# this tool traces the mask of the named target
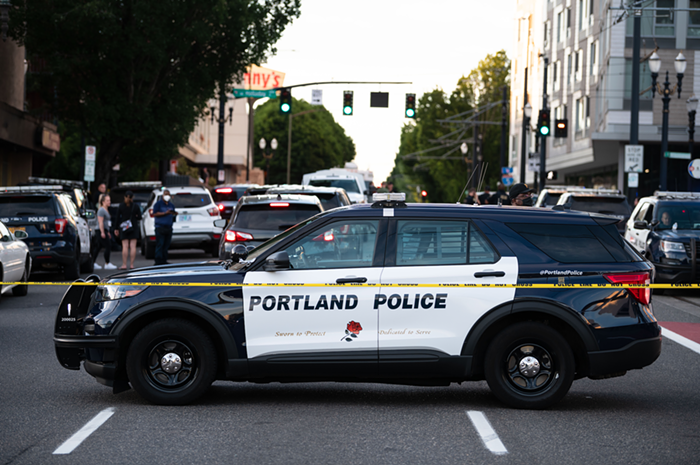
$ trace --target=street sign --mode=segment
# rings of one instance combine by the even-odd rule
[[[689,153],[677,152],[665,152],[665,156],[666,158],[675,159],[683,159],[690,160],[691,158],[691,154]]]
[[[322,105],[322,90],[320,89],[312,89],[312,93],[311,102],[312,105]]]
[[[539,172],[540,162],[540,158],[538,153],[530,153],[529,156],[528,160],[527,171],[534,172]]]
[[[635,172],[632,172],[628,173],[628,187],[631,188],[638,188],[639,186],[639,174]]]
[[[510,186],[513,185],[514,181],[514,178],[511,176],[502,176],[501,180],[502,184],[506,186]]]
[[[503,167],[501,168],[503,176],[504,175],[512,175],[513,173],[513,167]]]
[[[625,145],[625,160],[624,171],[628,173],[632,172],[641,173],[643,172],[644,160],[644,147],[641,145]]]
[[[95,174],[96,152],[96,146],[85,146],[85,160],[84,181],[91,182],[95,182]]]
[[[233,94],[234,98],[269,98],[273,99],[276,98],[276,90],[267,90],[245,89],[233,89]]]
[[[690,162],[688,166],[689,175],[696,179],[700,179],[700,159],[695,159]]]

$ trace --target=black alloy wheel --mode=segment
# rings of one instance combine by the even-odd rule
[[[179,319],[165,319],[153,322],[139,332],[130,345],[127,356],[126,367],[130,383],[139,394],[147,400],[155,404],[166,405],[183,405],[194,401],[206,391],[214,380],[216,375],[217,357],[215,348],[209,336],[200,328],[185,320]]]
[[[563,398],[569,390],[573,381],[575,369],[575,361],[572,351],[564,337],[554,329],[541,323],[533,322],[516,323],[504,329],[494,338],[487,350],[485,360],[485,375],[490,388],[497,398],[511,407],[529,409],[543,409],[551,406]]]

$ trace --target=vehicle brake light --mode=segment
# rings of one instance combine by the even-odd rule
[[[61,234],[65,231],[67,224],[67,220],[65,219],[56,219],[55,222],[55,229],[57,233]]]
[[[214,191],[217,193],[226,194],[234,192],[232,188],[219,188]]]
[[[223,211],[225,208],[226,207],[222,204],[219,204],[218,207],[219,211]]]
[[[274,203],[269,203],[270,207],[289,207],[289,203],[283,202],[272,202]]]
[[[152,208],[148,210],[149,215],[150,217],[154,217],[153,213],[153,209]]]
[[[250,234],[236,231],[232,230],[227,230],[225,233],[225,242],[240,242],[253,240],[253,236]]]
[[[219,212],[220,208],[216,207],[212,207],[206,210],[208,212],[210,216],[214,217],[219,215]]]
[[[221,235],[222,234],[214,234],[212,235],[213,239],[218,240],[220,239]]]
[[[606,274],[605,276],[607,280],[614,284],[623,284],[646,285],[650,285],[650,280],[649,273],[644,273],[622,274]],[[649,305],[651,298],[651,289],[647,287],[626,288],[639,302],[645,305]]]

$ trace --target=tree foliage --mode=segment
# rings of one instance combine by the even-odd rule
[[[113,164],[119,163],[123,166],[148,165],[153,161],[171,157],[186,140],[198,117],[206,111],[207,100],[216,95],[219,88],[240,79],[247,65],[262,62],[289,23],[299,15],[300,0],[94,0],[33,0],[18,3],[11,13],[10,36],[26,46],[31,60],[46,63],[45,73],[38,74],[41,88],[51,90],[45,101],[52,102],[54,112],[60,119],[82,124],[87,137],[97,146],[96,181],[105,181]]]
[[[292,141],[291,154],[291,183],[301,183],[303,174],[334,167],[342,167],[354,158],[356,153],[354,143],[344,130],[324,107],[312,105],[303,100],[293,99]],[[288,128],[289,116],[279,113],[279,100],[269,100],[255,110],[255,129],[256,137],[266,139],[268,151],[272,138],[278,139],[278,147],[270,161],[270,169],[268,175],[268,183],[286,183],[288,140]],[[268,167],[262,151],[257,144],[254,154],[254,165],[264,170]]]
[[[471,174],[471,164],[462,159],[462,155],[455,141],[460,140],[473,141],[473,127],[455,123],[438,123],[443,120],[492,103],[500,102],[503,98],[503,86],[510,87],[510,63],[504,50],[492,55],[488,55],[467,75],[459,79],[456,87],[449,96],[442,89],[436,89],[419,97],[415,122],[403,126],[400,147],[390,179],[397,189],[412,195],[418,187],[428,192],[430,202],[456,202]],[[484,164],[488,163],[485,179],[495,189],[495,184],[500,178],[500,151],[501,127],[497,125],[482,125],[479,130],[482,138]],[[502,105],[497,105],[483,113],[478,120],[500,122],[502,118]],[[470,143],[468,157],[470,162],[474,152],[474,146]],[[448,144],[442,144],[437,140],[447,140]],[[430,149],[434,150],[417,154]]]

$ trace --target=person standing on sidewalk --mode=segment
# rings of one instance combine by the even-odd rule
[[[140,209],[133,201],[133,191],[125,191],[124,200],[119,206],[116,224],[118,225],[115,231],[115,235],[121,239],[122,247],[122,255],[123,263],[120,269],[128,269],[126,265],[130,263],[130,268],[133,270],[136,253],[136,246],[139,234],[139,223],[142,217]]]
[[[118,268],[110,263],[111,247],[111,216],[108,209],[111,204],[111,199],[109,194],[101,194],[99,198],[99,208],[97,216],[100,234],[99,233],[97,244],[93,257],[94,269],[101,269],[110,270]],[[95,263],[102,247],[104,250],[105,265],[102,267],[96,263]]]
[[[173,225],[174,220],[177,214],[174,205],[170,202],[171,198],[169,190],[164,190],[161,198],[153,205],[153,215],[155,223],[156,242],[155,257],[155,265],[159,265],[168,264],[168,251],[172,237]]]

